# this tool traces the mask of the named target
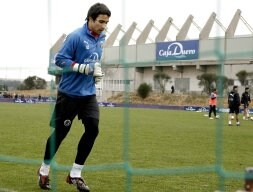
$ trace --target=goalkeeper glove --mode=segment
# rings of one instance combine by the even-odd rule
[[[96,84],[100,82],[103,78],[104,74],[103,76],[98,77],[94,77],[96,78],[94,79]]]
[[[90,70],[90,68],[89,64],[83,64],[73,63],[72,66],[72,70],[76,72],[82,73],[88,75]]]
[[[99,64],[97,61],[94,65],[94,71],[93,75],[95,80],[95,84],[96,83],[100,82],[103,78],[104,74],[102,71],[100,62]]]
[[[72,70],[76,72],[82,73],[88,75],[90,71],[90,65],[88,64],[83,64],[73,63],[72,66]],[[103,71],[102,73],[101,64],[97,62],[94,65],[93,78],[94,76],[95,82],[96,83],[97,83],[101,81],[104,75]]]

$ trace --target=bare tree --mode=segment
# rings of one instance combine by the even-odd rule
[[[237,74],[236,72],[236,77],[237,75],[238,79],[243,87],[244,86],[245,86],[247,82],[247,78],[249,75],[247,71],[243,70],[239,71]]]
[[[197,76],[198,81],[199,79],[199,84],[197,84],[201,87],[203,87],[202,93],[210,94],[214,87],[215,88],[222,90],[226,90],[228,87],[231,80],[229,80],[226,76],[218,75],[211,73],[207,73]]]
[[[163,72],[158,71],[160,72],[155,73],[153,77],[153,80],[157,83],[158,83],[161,93],[164,93],[165,91],[166,84],[169,80],[170,79],[172,78],[167,74]]]

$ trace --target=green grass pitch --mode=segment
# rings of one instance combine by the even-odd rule
[[[227,127],[227,114],[221,114],[221,120],[210,120],[201,113],[184,111],[128,108],[101,108],[100,132],[93,149],[87,161],[83,175],[92,192],[142,192],[146,191],[167,192],[177,191],[184,192],[203,192],[219,190],[228,191],[235,191],[243,188],[244,180],[244,168],[253,166],[252,145],[253,121],[241,121],[241,127]],[[0,191],[7,191],[32,192],[41,191],[38,186],[36,173],[42,161],[46,140],[50,133],[49,121],[53,106],[49,104],[26,104],[0,103],[0,116],[1,120],[0,137],[1,144],[0,151]],[[76,118],[69,134],[65,139],[56,155],[54,164],[51,169],[50,179],[55,191],[64,192],[77,191],[74,187],[65,183],[65,179],[74,159],[78,142],[83,130],[81,123]]]

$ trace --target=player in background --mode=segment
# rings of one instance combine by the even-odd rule
[[[50,137],[48,138],[44,155],[44,159],[38,171],[39,181],[39,187],[45,190],[50,190],[51,186],[49,182],[49,178],[50,164],[64,138],[66,137],[71,127],[73,119],[77,116],[84,126],[84,132],[80,134],[80,139],[77,148],[76,156],[69,174],[66,179],[67,183],[75,185],[78,190],[84,192],[90,191],[81,174],[84,164],[92,149],[96,138],[99,132],[99,109],[96,97],[96,90],[95,83],[96,83],[102,80],[103,74],[100,63],[103,44],[105,40],[105,32],[111,13],[107,6],[101,3],[96,3],[90,7],[87,14],[86,21],[82,27],[77,29],[68,35],[55,58],[56,65],[62,68],[63,72],[58,88],[57,98],[53,114],[49,125],[54,128]]]
[[[238,92],[238,86],[233,86],[232,92],[231,90],[228,96],[228,104],[229,108],[228,125],[231,126],[232,126],[232,115],[235,114],[236,124],[238,126],[240,126],[239,118],[238,115],[239,117],[240,105],[240,96]]]
[[[217,90],[215,87],[211,93],[209,101],[209,119],[214,119],[211,117],[212,111],[213,113],[215,118],[219,118],[218,117],[216,114],[217,97]]]
[[[250,95],[249,92],[249,87],[246,87],[245,90],[246,91],[242,93],[241,99],[241,103],[243,106],[243,111],[244,109],[243,114],[243,120],[248,120],[249,116],[249,104],[251,101]]]

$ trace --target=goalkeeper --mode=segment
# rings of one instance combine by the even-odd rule
[[[47,141],[45,150],[44,159],[38,172],[40,189],[50,190],[49,176],[50,164],[60,145],[68,133],[75,117],[77,116],[82,123],[85,131],[81,136],[77,149],[76,157],[71,170],[66,179],[67,183],[75,185],[79,191],[89,191],[89,188],[82,177],[81,174],[84,164],[92,149],[96,138],[99,132],[99,110],[96,98],[96,89],[95,84],[101,81],[103,77],[103,73],[99,62],[101,58],[103,44],[105,40],[105,32],[111,13],[107,6],[101,3],[97,3],[89,8],[86,19],[88,21],[80,28],[74,31],[68,35],[55,58],[56,65],[62,68],[63,72],[58,88],[58,93],[53,115],[50,122],[50,126],[54,128],[53,132]]]

